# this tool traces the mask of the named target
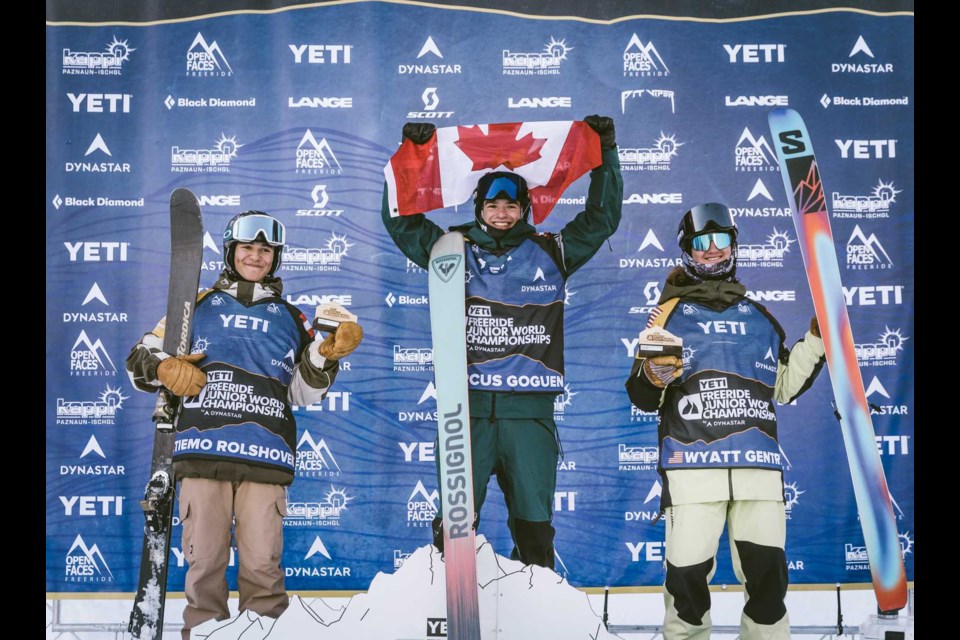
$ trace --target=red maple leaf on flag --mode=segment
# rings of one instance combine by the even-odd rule
[[[518,139],[519,130],[524,123],[499,123],[488,125],[488,131],[485,135],[478,125],[468,127],[458,126],[459,139],[454,142],[473,162],[472,170],[477,171],[486,168],[495,168],[503,165],[512,170],[540,159],[540,150],[547,140],[534,138],[531,132]]]

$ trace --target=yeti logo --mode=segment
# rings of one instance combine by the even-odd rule
[[[452,276],[460,264],[462,258],[462,254],[450,254],[452,255],[442,256],[435,259],[431,262],[434,271],[437,275],[444,283],[449,282]]]

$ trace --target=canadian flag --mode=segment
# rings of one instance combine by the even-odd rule
[[[392,216],[409,215],[461,204],[471,197],[481,176],[492,171],[504,170],[519,174],[526,180],[530,191],[534,224],[538,224],[546,218],[568,185],[602,162],[598,134],[583,121],[545,121],[540,122],[502,123],[438,128],[426,143],[419,145],[406,138],[384,169],[388,191],[388,200]]]

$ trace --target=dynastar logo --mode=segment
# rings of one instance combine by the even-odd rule
[[[892,398],[876,376],[873,376],[865,391],[866,396],[869,400],[871,415],[881,415],[904,416],[909,414],[908,406],[904,404],[877,404],[882,401],[879,397],[870,399],[873,394],[885,398],[889,401]]]
[[[288,46],[294,57],[294,64],[350,64],[353,45],[345,44],[289,44]]]
[[[568,108],[572,106],[572,99],[569,97],[522,97],[518,98],[508,97],[507,108]]]
[[[567,59],[567,54],[574,48],[567,45],[564,38],[559,40],[551,36],[550,40],[545,46],[543,52],[526,53],[512,52],[506,49],[502,50],[502,61],[503,75],[559,75],[561,63]]]
[[[343,173],[342,168],[328,141],[324,137],[318,142],[310,129],[307,129],[296,148],[296,173],[303,174],[339,175]]]
[[[758,178],[758,179],[746,200],[749,201],[761,196],[772,202],[773,198],[762,180]]]
[[[398,412],[398,421],[402,423],[405,422],[419,422],[436,423],[437,419],[437,413],[435,409],[429,410],[418,410],[414,411],[402,411]],[[435,403],[437,399],[436,388],[433,381],[431,380],[420,395],[416,405],[419,407],[431,399]]]
[[[125,465],[97,464],[100,460],[105,461],[107,457],[95,436],[91,434],[79,457],[84,462],[80,464],[61,464],[59,469],[60,475],[81,475],[92,476],[125,475]]]
[[[656,268],[680,266],[682,262],[680,258],[666,257],[659,257],[653,258],[642,256],[641,257],[619,258],[619,268]],[[639,253],[651,247],[661,252],[665,250],[651,227],[648,231],[636,252]]]
[[[460,64],[452,64],[445,62],[439,62],[439,60],[444,60],[444,56],[431,35],[427,39],[421,47],[416,57],[417,61],[423,59],[423,63],[409,64],[399,64],[397,73],[402,74],[459,74],[463,72]]]
[[[892,268],[893,264],[889,256],[875,234],[865,235],[858,225],[855,226],[846,246],[846,265],[848,269],[863,270],[879,270]]]
[[[792,239],[788,231],[779,231],[774,226],[773,233],[767,236],[767,242],[762,244],[739,244],[737,248],[737,266],[742,267],[782,267],[785,256],[790,250],[790,245],[796,243],[796,240]]]
[[[64,578],[65,582],[103,583],[115,581],[112,573],[97,544],[88,546],[79,533],[68,550],[65,559],[65,574]]]
[[[75,322],[87,322],[104,323],[127,322],[129,314],[109,309],[110,305],[99,286],[95,281],[80,305],[83,307],[94,303],[94,307],[78,312],[63,312],[62,317],[64,323]],[[101,305],[109,308],[104,310]]]
[[[327,185],[323,184],[315,184],[310,195],[313,202],[313,207],[309,209],[297,209],[295,216],[328,217],[338,217],[342,214],[344,210],[331,208],[327,208],[330,198],[327,191]]]
[[[433,371],[433,350],[429,347],[405,347],[395,344],[393,347],[393,370],[397,372],[426,371]]]
[[[70,356],[70,376],[115,376],[117,372],[116,368],[105,348],[99,339],[92,342],[83,329],[72,346]]]
[[[187,149],[176,146],[171,146],[171,172],[222,173],[229,173],[231,159],[237,157],[238,149],[244,146],[237,142],[236,136],[227,136],[221,132],[220,138],[215,141],[213,148],[205,149]]]
[[[108,93],[66,93],[71,104],[73,113],[130,113],[132,94]]]
[[[892,73],[894,68],[892,63],[870,62],[875,59],[874,54],[862,35],[860,35],[847,56],[847,59],[854,59],[848,62],[840,63],[831,63],[831,73],[854,73],[861,74],[884,73]]]
[[[645,44],[634,32],[623,52],[623,77],[663,77],[671,73],[651,40]]]
[[[297,444],[297,452],[295,469],[298,477],[341,477],[341,469],[324,438],[316,442],[309,431],[305,430]]]
[[[67,75],[121,75],[123,63],[129,60],[129,54],[137,50],[129,46],[128,40],[118,40],[115,35],[111,42],[107,44],[104,52],[96,52],[74,51],[66,48],[62,49],[62,74]]]
[[[440,100],[436,87],[427,87],[420,96],[423,104],[423,111],[410,111],[407,115],[407,119],[439,119],[448,118],[452,116],[454,112],[450,111],[437,111]]]
[[[626,105],[629,100],[632,104],[638,101],[643,101],[645,110],[648,114],[653,106],[657,106],[664,107],[661,111],[665,113],[665,105],[669,103],[671,115],[675,113],[675,91],[666,89],[632,89],[621,91],[621,112],[625,113]]]
[[[896,195],[902,191],[895,188],[892,181],[885,183],[878,179],[878,185],[874,187],[870,195],[846,195],[836,192],[832,192],[832,213],[834,218],[872,219],[889,218],[891,205],[896,202]]]
[[[854,345],[857,358],[860,366],[896,366],[896,354],[903,350],[905,341],[910,339],[902,335],[899,328],[891,330],[888,326],[884,330],[875,343],[859,343]]]
[[[846,140],[835,139],[835,142],[840,151],[841,158],[846,159],[850,158],[857,159],[871,159],[896,158],[896,139],[865,140],[855,139],[844,139]]]
[[[686,143],[676,141],[675,134],[666,135],[661,131],[659,136],[650,148],[638,148],[622,147],[618,148],[618,155],[622,170],[627,171],[670,171],[672,159],[678,154],[678,148]]]
[[[186,52],[186,75],[190,77],[226,77],[234,75],[232,69],[218,43],[214,40],[208,43],[199,31]]]
[[[348,250],[355,243],[349,243],[346,236],[332,232],[324,247],[318,248],[290,247],[283,251],[282,256],[281,270],[288,271],[340,271],[342,261],[348,254]]]
[[[131,164],[126,162],[106,161],[97,162],[82,161],[78,162],[65,162],[65,172],[114,173],[130,173],[131,169]],[[84,158],[88,157],[95,153],[100,155],[94,156],[95,159],[105,156],[113,158],[113,154],[107,145],[102,135],[98,132],[84,153]]]
[[[775,154],[763,135],[756,138],[746,126],[735,146],[735,170],[745,172],[768,171],[780,171]]]
[[[785,44],[724,44],[723,47],[727,54],[731,64],[740,63],[781,63],[785,61]]]
[[[304,556],[303,561],[314,559],[310,565],[293,565],[285,567],[284,572],[286,577],[322,578],[333,577],[351,577],[351,567],[340,565],[330,565],[316,566],[316,562],[332,561],[333,559],[330,553],[320,537],[316,536],[310,547]]]
[[[433,519],[438,513],[439,494],[437,490],[430,492],[427,491],[421,480],[418,480],[416,486],[407,499],[407,527],[416,527],[418,528],[429,527]]]
[[[105,390],[94,400],[70,400],[57,397],[56,416],[57,425],[74,426],[99,425],[114,425],[118,412],[122,408],[124,400],[130,398],[122,394],[120,387],[114,388],[107,384]]]

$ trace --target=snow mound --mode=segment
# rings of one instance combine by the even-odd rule
[[[331,607],[321,598],[305,600],[295,595],[287,609],[279,619],[262,618],[248,611],[226,621],[209,621],[193,630],[193,640],[404,640],[429,640],[446,637],[445,565],[437,550],[430,544],[414,551],[394,574],[377,573],[366,593],[354,595],[344,607]],[[484,640],[613,640],[620,637],[606,631],[599,616],[593,610],[587,596],[551,570],[518,562],[497,555],[482,535],[477,535],[477,567],[481,633]]]

